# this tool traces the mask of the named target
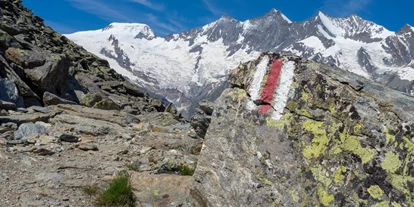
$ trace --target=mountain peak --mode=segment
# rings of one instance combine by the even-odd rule
[[[401,35],[407,33],[409,33],[414,32],[414,27],[410,26],[412,25],[406,24],[401,28],[401,29],[396,32],[396,34]]]
[[[234,18],[226,14],[223,14],[220,19],[225,20],[234,20]]]
[[[115,22],[110,24],[106,27],[101,30],[103,32],[109,32],[117,36],[130,37],[135,38],[139,38],[152,39],[156,37],[155,33],[152,30],[148,25],[139,23],[121,23]]]
[[[270,11],[264,15],[265,16],[277,17],[281,17],[286,21],[289,23],[292,23],[292,21],[285,16],[282,12],[273,8]]]

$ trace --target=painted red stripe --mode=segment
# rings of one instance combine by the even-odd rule
[[[276,89],[281,71],[281,70],[283,63],[281,60],[278,60],[274,59],[266,82],[261,94],[261,101],[265,102],[266,103],[271,104],[271,103],[273,99],[273,95]],[[259,109],[259,111],[263,114],[267,113],[271,108],[271,106],[269,105],[262,105]]]

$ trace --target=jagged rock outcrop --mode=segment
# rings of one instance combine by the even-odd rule
[[[233,87],[226,89],[215,103],[214,110],[194,176],[194,185],[188,198],[189,202],[197,206],[414,206],[414,153],[413,125],[414,98],[408,95],[384,87],[365,79],[337,68],[312,62],[295,56],[287,56],[271,53],[263,53],[258,59],[241,65],[230,74],[229,80]]]

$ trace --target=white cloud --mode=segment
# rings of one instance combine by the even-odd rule
[[[159,11],[163,11],[165,10],[165,6],[161,4],[157,4],[149,1],[150,0],[128,0],[128,1],[137,3],[145,6],[153,10]]]
[[[225,13],[223,12],[212,4],[211,1],[212,0],[202,0],[203,4],[204,4],[206,9],[214,15],[216,16],[220,16]]]
[[[118,21],[133,22],[134,19],[129,16],[124,14],[122,11],[115,9],[110,5],[101,1],[97,0],[65,0],[69,2],[70,2],[72,6],[78,9],[98,16],[99,18],[110,21]]]

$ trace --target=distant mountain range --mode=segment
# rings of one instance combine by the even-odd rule
[[[343,18],[332,18],[320,12],[312,18],[303,22],[292,22],[279,11],[273,9],[260,17],[244,21],[239,21],[231,17],[224,15],[218,20],[204,26],[164,37],[157,37],[150,27],[144,24],[113,23],[101,30],[80,32],[65,35],[70,39],[96,55],[109,61],[111,67],[150,93],[159,95],[174,103],[177,108],[183,110],[184,117],[192,114],[200,99],[215,99],[226,85],[226,80],[228,72],[236,67],[242,62],[254,59],[263,51],[270,51],[292,53],[315,61],[337,66],[395,89],[414,94],[414,27],[406,25],[396,32],[392,32],[381,26],[354,15]]]

